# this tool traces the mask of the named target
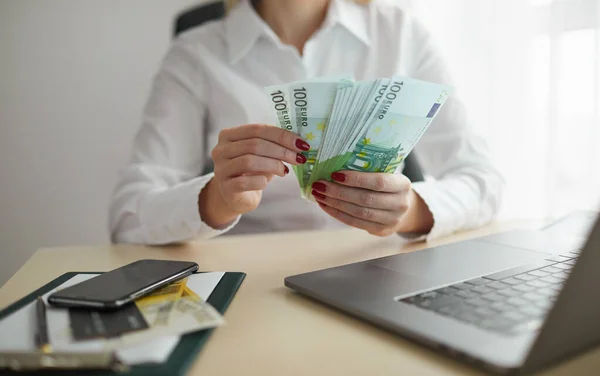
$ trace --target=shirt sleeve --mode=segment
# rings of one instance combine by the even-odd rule
[[[486,142],[469,123],[464,106],[455,90],[419,142],[413,152],[425,173],[433,178],[424,182],[414,182],[413,189],[424,201],[433,215],[434,225],[430,232],[422,236],[406,234],[405,238],[410,241],[431,240],[457,231],[479,227],[489,222],[495,215],[499,209],[505,180],[491,162]],[[408,55],[408,70],[411,77],[428,81],[453,85],[439,51],[428,32],[418,21],[413,19],[410,23],[410,29],[406,36],[410,39]]]
[[[211,179],[213,174],[201,176],[206,159],[204,133],[206,110],[206,101],[202,88],[202,79],[192,47],[179,40],[171,46],[154,80],[152,89],[144,111],[142,124],[133,142],[133,150],[130,161],[120,172],[112,197],[109,211],[111,240],[117,242],[159,245],[181,242],[199,237],[204,238],[214,237],[229,230],[239,221],[239,217],[225,228],[215,230],[200,219],[198,201],[199,193]]]

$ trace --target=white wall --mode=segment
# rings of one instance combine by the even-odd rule
[[[115,181],[117,169],[127,160],[131,140],[139,125],[141,112],[154,74],[169,42],[174,14],[200,0],[0,0],[0,286],[39,248],[47,246],[108,243],[107,212],[109,196]]]

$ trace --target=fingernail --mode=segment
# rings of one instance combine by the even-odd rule
[[[309,151],[310,150],[310,146],[308,143],[301,139],[297,139],[295,143],[296,147],[301,150],[305,151]]]
[[[312,184],[313,191],[314,190],[322,192],[326,192],[326,186],[324,183],[318,182],[316,182]]]
[[[284,172],[286,176],[289,172],[289,169],[285,164],[284,167]]]
[[[317,191],[313,189],[312,192],[311,192],[314,197],[318,199],[325,199],[326,197],[326,196],[322,194],[317,192]]]
[[[296,157],[296,161],[301,164],[305,164],[307,162],[307,158],[303,155],[299,153],[298,153]]]
[[[342,173],[338,172],[335,172],[331,174],[332,179],[339,182],[344,182],[346,179],[346,175]]]

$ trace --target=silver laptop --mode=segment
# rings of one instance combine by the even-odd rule
[[[301,293],[413,340],[494,373],[533,372],[600,344],[600,221],[596,219],[587,239],[561,232],[561,225],[541,231],[514,231],[405,254],[401,254],[289,277],[285,279],[285,285]]]

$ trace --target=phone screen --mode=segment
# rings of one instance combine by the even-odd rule
[[[124,299],[137,292],[164,280],[187,271],[194,272],[197,268],[197,264],[193,262],[170,261],[158,260],[140,260],[103,274],[78,284],[59,291],[52,295],[56,298],[73,299],[86,301],[105,302],[112,302]],[[52,303],[52,299],[48,300]]]

